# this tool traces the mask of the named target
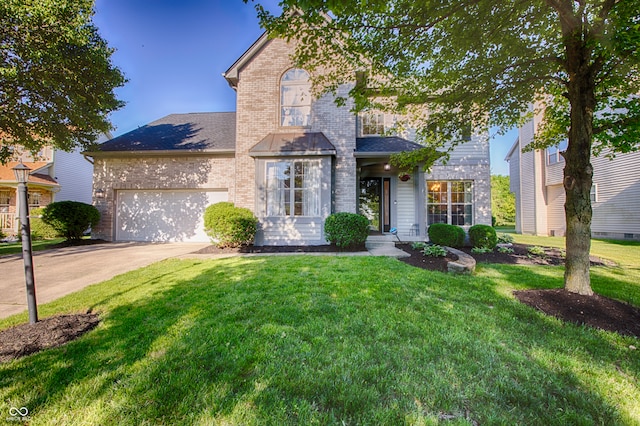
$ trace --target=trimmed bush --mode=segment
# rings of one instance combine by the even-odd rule
[[[339,212],[331,215],[325,220],[324,230],[326,239],[331,243],[341,248],[355,248],[364,245],[368,236],[369,228],[369,220],[364,216],[359,214],[343,212]]]
[[[44,222],[41,217],[45,208],[34,208],[29,211],[30,221],[30,227],[32,239],[36,240],[47,239],[52,239],[60,236],[61,234],[54,228],[50,225]]]
[[[85,203],[73,201],[61,201],[52,203],[45,207],[42,212],[42,221],[50,226],[68,240],[77,240],[81,239],[86,231],[97,224],[100,218],[100,212],[93,206]]]
[[[442,223],[437,223],[429,226],[428,231],[429,239],[431,243],[443,246],[458,248],[463,246],[465,237],[465,232],[461,227]]]
[[[258,224],[258,220],[249,209],[237,207],[232,203],[228,202],[220,202],[207,207],[204,216],[204,224],[206,232],[212,240],[213,243],[222,248],[227,247],[238,247],[253,244]]]
[[[497,236],[494,228],[490,226],[478,224],[473,226],[469,228],[469,237],[472,247],[480,248],[484,249],[493,250],[497,243]]]

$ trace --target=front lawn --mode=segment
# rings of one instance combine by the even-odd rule
[[[562,267],[479,265],[477,276],[456,276],[414,268],[394,259],[367,257],[284,256],[207,260],[169,260],[120,276],[39,308],[41,316],[90,310],[101,312],[102,323],[82,338],[65,346],[0,365],[0,412],[5,417],[11,407],[28,407],[31,424],[274,424],[528,424],[637,424],[640,420],[640,356],[638,339],[560,322],[514,300],[513,289],[560,287],[562,283]],[[640,305],[640,288],[637,268],[593,268],[593,289],[617,294],[617,298]],[[0,329],[27,319],[25,314],[0,321]]]
[[[66,240],[63,238],[54,238],[56,239],[42,240],[32,240],[32,250],[35,251],[46,250],[61,243]],[[4,243],[0,243],[0,256],[12,254],[18,254],[22,253],[22,244],[19,240],[18,242]]]

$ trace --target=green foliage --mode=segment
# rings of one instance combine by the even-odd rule
[[[486,225],[479,224],[470,227],[468,232],[470,241],[472,247],[485,248],[492,250],[496,247],[497,241],[497,236],[494,228],[490,226]]]
[[[494,226],[501,226],[515,223],[515,195],[510,190],[510,180],[509,176],[495,175],[491,175],[491,202],[492,214],[495,218]]]
[[[398,167],[400,173],[412,173],[415,167],[421,166],[425,171],[430,169],[433,164],[439,159],[447,155],[445,152],[440,152],[431,147],[426,147],[412,151],[406,151],[392,154],[390,157],[389,163],[394,166]]]
[[[69,240],[77,240],[82,238],[85,232],[98,223],[100,219],[100,214],[96,207],[85,203],[73,201],[62,201],[52,203],[45,207],[42,212],[42,221],[53,228],[62,236]]]
[[[61,236],[60,232],[59,232],[54,228],[50,225],[44,222],[41,217],[45,208],[34,208],[29,211],[30,221],[30,226],[32,239],[36,240],[41,239],[52,239]]]
[[[369,224],[368,220],[365,216],[357,214],[344,212],[341,212],[330,215],[325,221],[324,230],[327,241],[341,248],[357,247],[363,245],[366,241],[369,230]]]
[[[501,234],[497,234],[497,242],[503,244],[513,243],[515,240],[513,236],[509,234],[505,233],[499,233]]]
[[[114,89],[123,85],[126,81],[120,70],[111,63],[111,56],[114,52],[100,36],[97,27],[92,23],[93,0],[2,0],[0,4],[0,65],[1,109],[0,132],[2,139],[0,150],[0,164],[6,161],[14,145],[24,146],[27,151],[36,152],[46,145],[53,145],[64,150],[70,150],[77,146],[89,149],[99,134],[109,131],[111,127],[107,116],[124,105],[115,96]]]
[[[411,245],[412,249],[417,250],[423,250],[427,245],[427,243],[419,241],[411,243]]]
[[[428,232],[429,240],[434,244],[457,248],[462,247],[464,243],[465,233],[461,227],[442,223],[429,225]]]
[[[494,250],[486,247],[472,247],[471,250],[472,253],[479,254],[492,253],[493,251]]]
[[[356,110],[372,109],[400,115],[397,126],[415,128],[417,141],[436,150],[448,151],[474,137],[474,130],[495,127],[504,132],[529,120],[537,113],[545,113],[532,147],[540,148],[557,144],[560,139],[569,139],[565,155],[566,223],[577,223],[567,228],[567,255],[565,287],[570,291],[590,294],[588,263],[591,219],[589,194],[592,184],[590,156],[604,153],[608,156],[638,150],[640,146],[640,39],[638,32],[640,17],[640,1],[598,1],[498,2],[487,0],[450,2],[403,0],[281,0],[282,13],[276,17],[261,5],[256,6],[262,23],[270,35],[303,41],[296,44],[295,61],[313,74],[314,91],[338,93],[338,89],[349,83]],[[344,103],[346,97],[340,93],[339,100]],[[353,85],[356,72],[361,76]]]
[[[514,253],[514,249],[510,247],[509,247],[502,246],[497,248],[498,252],[506,254]]]
[[[422,250],[422,252],[425,256],[436,257],[445,257],[447,254],[447,250],[443,247],[439,245],[435,244],[430,244],[432,245],[425,245]]]
[[[220,202],[207,207],[204,216],[204,222],[205,230],[215,244],[219,247],[238,247],[253,244],[258,224],[258,220],[249,209],[237,207],[232,203],[228,202]]]
[[[545,250],[543,247],[537,246],[531,246],[533,247],[529,247],[527,250],[530,255],[540,256],[544,256],[545,254]]]

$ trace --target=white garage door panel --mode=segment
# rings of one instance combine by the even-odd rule
[[[203,228],[203,217],[206,207],[215,203],[228,200],[227,191],[154,191],[124,190],[118,192],[116,227],[116,239],[122,241],[204,242],[210,241]]]

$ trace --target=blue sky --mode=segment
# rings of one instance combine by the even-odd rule
[[[96,0],[96,13],[94,20],[101,34],[116,51],[112,58],[115,65],[121,69],[130,82],[117,90],[117,96],[127,103],[125,107],[110,116],[115,128],[114,137],[172,113],[235,111],[235,94],[221,74],[241,56],[262,33],[253,4],[246,4],[241,0],[156,0],[152,2],[140,0]],[[509,134],[491,139],[491,168],[493,174],[508,174],[508,165],[503,160],[518,133],[511,130]],[[268,0],[261,3],[274,5],[270,10],[274,10],[278,0]]]

